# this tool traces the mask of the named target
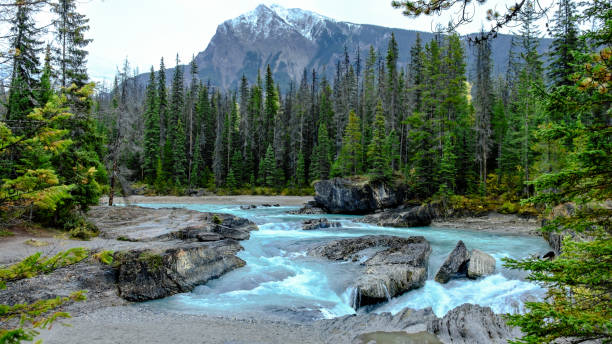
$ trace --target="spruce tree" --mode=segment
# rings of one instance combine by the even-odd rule
[[[385,118],[381,101],[379,101],[376,107],[376,114],[373,126],[373,135],[367,151],[367,161],[369,173],[376,179],[383,179],[389,177],[391,173],[390,158],[390,148],[386,142],[387,140]]]
[[[7,120],[12,120],[23,121],[35,106],[36,92],[39,88],[39,81],[35,78],[40,72],[40,63],[38,56],[42,49],[42,43],[39,39],[40,31],[35,25],[34,17],[36,10],[36,4],[28,2],[18,5],[14,16],[9,21],[10,27],[10,50],[13,52],[12,57],[12,67],[6,117]],[[15,133],[20,134],[23,129],[18,129]]]
[[[298,154],[297,166],[296,171],[296,185],[300,187],[305,185],[306,183],[306,176],[304,156],[301,150]]]
[[[84,38],[84,33],[89,30],[89,19],[84,15],[77,12],[77,0],[58,0],[52,4],[52,9],[56,17],[53,22],[56,31],[55,36],[58,46],[55,53],[57,61],[59,65],[59,76],[60,86],[65,87],[74,84],[78,87],[84,86],[88,79],[86,61],[88,53],[85,48],[93,40]]]
[[[356,175],[362,172],[362,163],[361,165],[362,158],[361,131],[359,118],[353,110],[349,114],[348,124],[345,130],[342,147],[334,166],[332,175],[341,175],[343,176]]]
[[[158,89],[155,78],[155,73],[152,66],[149,77],[149,82],[147,86],[146,92],[144,120],[145,124],[144,135],[144,164],[143,168],[145,176],[145,180],[152,182],[155,180],[156,175],[157,162],[160,155],[159,143],[160,141],[160,121],[158,111],[159,109],[158,104],[157,89]]]

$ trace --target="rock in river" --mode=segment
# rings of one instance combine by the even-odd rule
[[[243,248],[235,240],[228,239],[203,243],[199,242],[165,245],[152,248],[116,252],[113,258],[118,269],[117,281],[120,297],[130,301],[143,301],[161,298],[178,293],[191,291],[195,286],[206,283],[210,279],[216,278],[229,271],[245,265],[243,260],[234,255]]]
[[[470,256],[468,251],[464,243],[460,240],[456,246],[446,259],[440,268],[435,277],[435,281],[442,283],[446,283],[450,280],[453,275],[460,274],[465,274],[467,271],[467,266]]]
[[[494,257],[488,254],[476,249],[475,249],[470,252],[470,257],[467,268],[467,276],[473,279],[490,275],[494,273],[496,263]]]
[[[361,219],[357,220],[357,222],[361,222],[375,224],[379,226],[394,227],[414,227],[427,226],[431,224],[432,220],[435,216],[435,212],[431,206],[427,205],[419,205],[421,206],[416,206],[409,209],[399,209],[387,210],[383,212],[365,216]]]
[[[392,236],[374,235],[355,238],[335,240],[314,249],[308,252],[312,255],[324,257],[333,260],[360,261],[365,267],[364,273],[356,278],[354,285],[353,306],[356,310],[361,307],[386,301],[390,298],[410,290],[422,287],[426,281],[428,260],[432,248],[423,236],[404,238]]]
[[[339,222],[331,221],[331,223],[328,219],[324,218],[319,218],[321,219],[314,219],[306,220],[302,222],[302,226],[304,230],[312,230],[328,228],[337,227],[341,227],[341,224]]]
[[[318,206],[325,209],[331,213],[364,214],[373,212],[378,209],[395,207],[403,203],[407,194],[407,188],[402,185],[393,185],[383,182],[358,181],[341,178],[335,178],[330,180],[323,180],[315,183],[315,200]]]

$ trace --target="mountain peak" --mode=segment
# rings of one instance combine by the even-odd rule
[[[232,26],[232,27],[246,29],[252,32],[260,32],[266,35],[273,23],[284,27],[288,30],[296,32],[307,39],[313,41],[316,33],[325,26],[325,21],[336,22],[332,19],[310,11],[297,8],[288,8],[275,4],[268,6],[260,4],[253,10],[225,22]]]

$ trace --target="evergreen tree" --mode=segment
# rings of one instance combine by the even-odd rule
[[[389,178],[392,172],[390,161],[390,149],[389,144],[387,144],[385,123],[385,119],[381,102],[379,100],[376,110],[376,116],[373,125],[373,136],[367,151],[367,158],[369,173],[376,178]]]
[[[362,166],[361,162],[362,158],[361,133],[359,118],[352,110],[349,115],[349,120],[345,132],[343,140],[342,148],[333,168],[333,175],[341,175],[345,176],[352,175],[356,175],[362,171]]]
[[[85,49],[92,40],[84,38],[84,33],[89,30],[89,19],[84,15],[77,12],[77,0],[59,0],[51,5],[56,17],[53,21],[56,30],[55,35],[56,41],[58,45],[56,52],[56,59],[59,65],[59,74],[60,86],[66,87],[74,83],[78,87],[84,86],[88,79],[86,63],[86,58],[89,53]]]
[[[42,49],[41,47],[42,43],[39,39],[40,31],[35,25],[34,17],[36,9],[36,4],[27,2],[17,6],[15,15],[9,21],[10,27],[10,50],[13,52],[12,57],[12,67],[8,100],[6,119],[23,121],[35,106],[36,92],[39,88],[39,81],[35,78],[40,72],[40,64],[38,56]],[[22,129],[18,129],[15,134],[20,134]]]
[[[475,94],[474,98],[475,116],[475,130],[477,135],[476,156],[476,160],[479,165],[479,179],[483,190],[486,190],[487,168],[491,145],[491,120],[494,101],[492,92],[493,88],[491,77],[491,49],[489,41],[482,41],[477,44],[476,69],[476,81],[474,87]]]
[[[160,156],[159,144],[160,132],[160,121],[158,111],[157,91],[158,89],[155,78],[155,73],[153,67],[151,67],[147,89],[145,103],[145,113],[144,150],[144,164],[143,168],[145,176],[145,180],[152,181],[156,179],[156,175],[157,162]]]
[[[306,177],[305,165],[304,156],[302,152],[300,151],[298,155],[298,158],[296,172],[296,180],[297,186],[303,186],[305,185],[307,180]]]
[[[559,0],[559,7],[553,18],[554,25],[549,30],[553,38],[550,54],[551,62],[548,68],[548,76],[552,84],[556,86],[564,85],[569,86],[574,84],[570,78],[576,70],[576,65],[579,63],[573,54],[584,50],[578,37],[578,11],[576,7],[576,3],[572,0]]]

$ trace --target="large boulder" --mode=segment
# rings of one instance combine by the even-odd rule
[[[394,185],[380,181],[373,182],[362,180],[353,180],[341,178],[336,178],[329,180],[325,180],[315,183],[315,201],[319,207],[326,209],[330,213],[364,214],[371,213],[378,209],[389,208],[395,207],[403,203],[407,196],[407,187],[401,184]]]
[[[490,275],[494,273],[496,263],[494,257],[486,253],[476,249],[473,249],[470,254],[470,258],[467,267],[467,276],[473,279]]]
[[[122,251],[114,253],[114,261],[118,270],[117,277],[117,283],[120,297],[130,301],[144,301],[166,297],[178,293],[191,291],[195,287],[234,269],[244,266],[246,262],[234,255],[243,248],[235,240],[228,239],[212,242],[193,242],[189,243],[171,242],[151,248]]]
[[[420,236],[406,238],[380,235],[376,236],[371,235],[355,238],[335,240],[313,249],[308,253],[312,255],[324,257],[332,260],[359,261],[365,268],[362,275],[358,276],[353,284],[352,306],[356,309],[365,306],[387,301],[391,298],[410,290],[422,287],[427,279],[427,273],[428,259],[431,252],[431,246],[424,237]]]
[[[438,271],[435,276],[435,281],[442,283],[447,283],[454,275],[467,273],[467,265],[470,258],[470,255],[464,243],[460,240],[457,244],[453,250],[446,259]]]
[[[431,225],[432,220],[435,216],[435,210],[430,206],[425,204],[425,205],[416,206],[408,209],[396,209],[388,210],[378,213],[365,216],[361,219],[355,221],[359,222],[375,224],[379,226],[394,227],[419,227]]]
[[[314,219],[306,220],[302,222],[302,228],[305,230],[313,230],[329,228],[341,227],[341,224],[339,222],[331,221],[325,218],[321,218],[319,219]]]
[[[297,210],[289,211],[288,214],[305,215],[325,214],[327,213],[324,209],[320,207],[316,201],[309,201],[301,208]]]
[[[518,338],[522,335],[519,329],[507,325],[505,319],[501,316],[494,313],[491,308],[470,304],[463,304],[447,313],[443,318],[430,321],[427,326],[427,331],[437,336],[443,343],[448,344],[505,344],[509,340]]]

